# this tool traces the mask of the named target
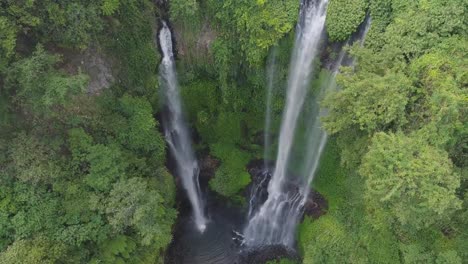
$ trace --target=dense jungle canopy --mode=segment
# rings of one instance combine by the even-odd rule
[[[158,69],[162,57],[156,36],[162,19],[170,21],[182,99],[197,155],[215,163],[208,185],[210,190],[227,203],[239,206],[246,205],[245,189],[251,181],[247,166],[251,160],[262,159],[268,61],[272,50],[276,51],[275,95],[272,102],[272,136],[278,131],[285,102],[286,86],[300,4],[299,0],[177,0],[162,1],[137,0],[0,0],[0,264],[76,263],[164,263],[167,249],[173,238],[180,205],[176,197],[178,181],[170,171],[168,151],[160,122],[163,109]],[[343,67],[337,76],[338,90],[329,93],[319,104],[329,112],[321,121],[330,137],[312,186],[329,201],[326,213],[316,219],[306,215],[298,227],[297,246],[302,263],[407,263],[462,264],[468,260],[468,1],[464,0],[328,0],[325,37],[310,90],[315,90],[331,73],[326,64],[338,56],[332,45],[346,43],[370,15],[371,25],[364,45],[355,44],[345,48],[356,61],[354,67]],[[269,263],[294,263],[298,260],[281,259]],[[273,160],[276,150],[273,146],[268,156]]]

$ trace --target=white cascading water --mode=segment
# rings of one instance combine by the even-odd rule
[[[322,99],[326,93],[334,90],[337,88],[336,81],[336,77],[342,64],[346,54],[346,50],[342,49],[339,54],[336,62],[332,70],[332,74],[326,83],[320,87],[319,95],[313,99],[312,103],[314,108],[315,108],[313,112],[317,113],[307,129],[307,143],[306,152],[304,156],[304,160],[301,172],[305,177],[305,180],[301,187],[302,198],[304,199],[301,203],[305,203],[311,189],[310,186],[312,182],[319,165],[321,155],[327,142],[328,136],[321,126],[321,118],[327,114],[327,109],[320,109],[319,104],[320,99]]]
[[[318,167],[321,155],[327,142],[328,136],[321,126],[321,118],[327,114],[327,109],[320,109],[319,104],[319,100],[324,97],[326,93],[335,91],[339,88],[336,83],[336,77],[339,72],[341,66],[347,65],[354,68],[355,59],[353,58],[345,64],[346,51],[345,47],[351,43],[350,39],[348,41],[341,50],[335,63],[333,68],[331,69],[332,73],[326,84],[321,86],[319,94],[316,100],[314,100],[313,104],[315,108],[315,112],[319,113],[309,127],[307,133],[308,140],[305,157],[304,165],[301,172],[306,176],[306,184],[302,185],[301,193],[303,193],[303,198],[306,199],[310,191],[310,185],[312,182]],[[371,18],[367,16],[363,29],[357,37],[357,41],[362,47],[364,44],[365,38],[370,28],[371,22]]]
[[[179,89],[175,68],[175,64],[173,54],[171,31],[164,21],[163,26],[159,33],[159,41],[163,56],[160,66],[160,78],[164,92],[168,113],[163,122],[165,137],[168,144],[169,148],[175,159],[177,168],[177,175],[181,178],[183,186],[191,203],[194,215],[194,220],[197,227],[202,233],[205,230],[207,222],[204,212],[204,207],[198,180],[199,172],[199,167],[192,148],[192,144],[185,121],[178,88]]]
[[[267,84],[266,107],[265,121],[264,136],[264,155],[263,153],[264,161],[264,167],[267,167],[267,161],[270,149],[270,141],[271,117],[271,106],[273,98],[274,86],[274,78],[276,69],[276,65],[277,47],[274,47],[272,52],[271,57],[268,63],[267,76]]]
[[[292,246],[294,242],[294,233],[298,215],[304,200],[300,192],[287,190],[287,182],[286,178],[288,161],[291,153],[298,118],[300,113],[309,87],[311,74],[313,67],[313,62],[318,50],[325,22],[328,0],[320,0],[316,1],[304,1],[301,6],[300,19],[297,27],[296,40],[292,57],[288,82],[286,106],[282,121],[280,132],[277,159],[274,173],[268,187],[268,198],[258,211],[251,217],[247,226],[244,231],[244,243],[249,246],[280,244]]]
[[[262,206],[257,215],[254,215],[251,219],[245,233],[245,243],[248,245],[258,246],[264,244],[282,244],[286,246],[291,246],[294,241],[294,230],[302,214],[302,209],[306,202],[311,189],[310,185],[312,182],[319,165],[320,158],[326,144],[328,137],[327,133],[322,129],[320,119],[327,114],[327,110],[319,108],[319,102],[327,92],[333,91],[337,89],[336,78],[340,68],[344,64],[354,67],[354,58],[345,63],[346,50],[342,48],[332,70],[332,75],[329,77],[328,82],[321,86],[318,94],[311,102],[315,116],[307,129],[307,139],[306,152],[302,163],[301,174],[305,176],[300,184],[295,186],[300,189],[288,190],[283,190],[279,195],[273,193]],[[367,18],[363,29],[358,36],[357,40],[362,47],[370,26],[371,18]],[[287,181],[282,181],[283,189]]]
[[[263,158],[264,162],[261,174],[262,174],[262,179],[258,182],[253,182],[253,185],[251,187],[249,197],[249,208],[247,216],[247,219],[249,219],[255,211],[256,207],[258,204],[261,197],[265,192],[264,186],[267,184],[270,177],[270,168],[268,168],[268,160],[270,151],[271,137],[270,133],[271,125],[271,105],[273,100],[274,92],[274,83],[276,68],[277,47],[275,46],[272,51],[269,60],[268,59],[267,76],[266,111],[265,116],[264,141],[264,149]]]

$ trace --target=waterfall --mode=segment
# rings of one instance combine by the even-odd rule
[[[296,190],[288,190],[288,182],[286,181],[287,167],[292,146],[298,118],[301,110],[309,87],[314,58],[317,53],[325,22],[328,0],[320,0],[315,3],[311,1],[303,1],[301,6],[300,19],[298,23],[295,44],[290,68],[285,109],[282,120],[279,139],[277,159],[274,173],[268,187],[268,198],[258,211],[251,217],[247,226],[244,231],[245,243],[250,246],[269,244],[283,244],[291,247],[294,242],[294,232],[297,221],[297,215],[303,200],[301,193]]]
[[[202,233],[206,227],[207,220],[204,214],[204,207],[198,180],[199,172],[198,164],[191,146],[192,144],[187,127],[186,126],[180,98],[173,54],[171,31],[164,21],[163,26],[159,33],[159,41],[163,56],[160,66],[160,79],[164,93],[164,97],[168,113],[164,117],[163,121],[165,137],[171,152],[175,159],[177,173],[181,180],[193,209],[195,224]]]
[[[354,67],[354,58],[345,63],[346,49],[341,50],[335,63],[331,70],[332,74],[326,83],[320,87],[318,95],[311,102],[315,116],[306,131],[306,150],[300,171],[303,177],[300,183],[287,181],[287,171],[298,118],[303,106],[310,80],[310,75],[313,67],[312,63],[316,54],[324,24],[326,12],[327,0],[322,0],[315,4],[304,2],[301,8],[300,20],[298,24],[296,41],[289,74],[286,107],[283,117],[279,140],[278,152],[275,170],[268,187],[268,197],[264,204],[253,214],[249,211],[249,222],[244,231],[245,243],[249,246],[258,246],[268,244],[280,244],[291,247],[294,242],[295,228],[303,212],[303,208],[310,192],[310,186],[317,171],[321,155],[327,142],[328,134],[322,129],[320,120],[328,111],[319,107],[319,101],[326,93],[337,89],[336,78],[340,67],[344,64]],[[371,20],[368,16],[363,27],[357,36],[357,40],[362,46],[369,29]],[[348,41],[345,46],[352,42]]]
[[[267,63],[266,82],[267,80],[266,103],[265,121],[264,136],[264,148],[263,159],[264,163],[261,171],[255,173],[261,177],[253,181],[249,191],[249,204],[247,218],[248,220],[256,210],[258,206],[262,201],[263,197],[267,195],[265,185],[266,187],[271,176],[268,162],[268,158],[270,151],[271,137],[270,133],[271,127],[271,107],[274,91],[274,84],[276,68],[277,47],[275,46],[272,50],[269,58]]]
[[[308,127],[306,132],[307,137],[306,152],[304,156],[303,167],[302,165],[301,173],[305,176],[305,180],[300,191],[302,196],[301,206],[305,203],[310,191],[310,186],[317,170],[320,161],[321,155],[327,142],[328,136],[321,126],[321,118],[327,114],[327,109],[320,109],[319,102],[325,95],[328,92],[336,90],[337,87],[336,82],[336,76],[339,71],[339,69],[342,65],[346,55],[346,51],[342,48],[332,69],[331,68],[332,73],[325,84],[321,86],[317,97],[313,98],[311,103],[314,109],[315,117]]]
[[[271,119],[271,106],[273,98],[274,84],[274,78],[276,70],[276,65],[277,47],[275,46],[272,51],[271,56],[268,63],[267,76],[267,84],[266,107],[265,121],[264,136],[264,152],[263,156],[264,160],[264,167],[267,168],[267,164],[268,155],[270,151],[270,141]]]
[[[308,140],[305,157],[304,165],[301,173],[306,176],[306,184],[303,184],[301,192],[303,195],[303,199],[302,204],[304,204],[310,191],[310,185],[312,182],[319,165],[320,158],[327,141],[328,137],[327,133],[322,129],[320,119],[327,114],[327,109],[320,109],[319,104],[319,100],[324,97],[326,93],[336,91],[338,88],[336,82],[336,77],[339,72],[340,67],[346,65],[354,68],[355,60],[353,57],[349,61],[345,61],[346,53],[345,47],[353,42],[350,38],[341,49],[337,59],[332,69],[332,75],[329,77],[328,82],[321,86],[319,96],[312,102],[315,108],[315,112],[319,113],[309,127],[307,133]],[[365,20],[364,25],[360,31],[358,32],[356,42],[358,42],[361,47],[364,45],[365,38],[370,28],[371,23],[371,19],[368,15]]]

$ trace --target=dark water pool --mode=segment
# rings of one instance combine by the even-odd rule
[[[243,223],[241,211],[237,208],[233,207],[222,207],[218,205],[210,205],[210,220],[205,231],[201,233],[196,228],[190,215],[181,216],[177,225],[175,233],[174,240],[170,246],[166,260],[166,264],[235,264],[239,263],[239,257],[241,250],[240,241],[235,233],[240,231]]]
[[[263,161],[250,164],[249,172],[252,176],[252,183],[247,189],[247,203],[244,207],[234,206],[223,198],[213,194],[208,188],[207,182],[201,181],[205,195],[209,220],[206,230],[201,234],[195,226],[190,206],[183,192],[179,192],[178,197],[180,214],[174,229],[174,238],[168,249],[165,260],[165,264],[260,264],[265,263],[269,260],[278,260],[282,258],[287,258],[299,260],[300,258],[295,249],[287,248],[281,245],[270,245],[259,248],[247,248],[242,245],[242,232],[246,223],[249,206],[255,208],[265,200],[267,195],[265,191],[268,181],[263,181],[269,174],[264,172]],[[311,200],[318,206],[305,209],[306,213],[316,218],[323,214],[326,207],[326,201],[317,192],[311,192]],[[253,200],[254,204],[248,198],[252,196],[252,191],[257,193],[257,198]]]

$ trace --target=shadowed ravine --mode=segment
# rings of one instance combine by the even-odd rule
[[[326,144],[328,136],[321,126],[320,118],[328,113],[319,107],[319,103],[327,92],[337,89],[335,79],[342,65],[352,66],[354,62],[353,58],[348,58],[344,46],[357,41],[362,43],[369,26],[369,19],[355,36],[343,44],[337,57],[330,68],[331,75],[319,88],[316,94],[310,95],[310,78],[314,67],[313,63],[320,50],[328,0],[314,2],[306,1],[301,5],[300,17],[297,27],[295,47],[291,59],[289,78],[287,85],[287,99],[280,131],[277,161],[262,160],[251,162],[248,168],[252,181],[245,192],[247,205],[243,207],[227,206],[229,202],[209,191],[206,178],[202,183],[209,221],[205,221],[204,232],[200,232],[200,224],[195,206],[203,205],[194,200],[182,176],[182,185],[186,191],[184,195],[179,195],[181,213],[175,228],[174,239],[169,248],[165,263],[215,264],[220,263],[264,263],[269,260],[278,260],[282,258],[301,259],[295,247],[296,229],[304,214],[317,218],[326,213],[328,204],[324,197],[310,187],[319,165],[321,155]],[[294,175],[290,167],[289,161],[294,145],[294,138],[299,127],[306,130],[306,147],[300,161],[299,175]],[[273,51],[267,70],[267,109],[265,119],[266,132],[271,128],[271,103],[274,86],[273,78],[275,67],[275,55]],[[304,126],[297,125],[305,103],[311,108],[310,122]],[[193,172],[194,185],[199,195],[198,170],[198,163],[194,160]],[[168,143],[174,155],[174,162],[178,167],[182,162],[177,156],[179,150],[173,147],[169,136]],[[265,148],[269,147],[271,139],[265,134]],[[166,30],[170,34],[169,28],[164,23],[162,31]],[[176,101],[177,109],[181,111],[180,101]],[[184,134],[187,141],[188,135],[185,127]],[[194,210],[195,218],[191,215]],[[193,153],[189,158],[194,158]]]

